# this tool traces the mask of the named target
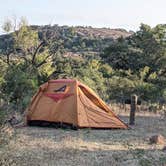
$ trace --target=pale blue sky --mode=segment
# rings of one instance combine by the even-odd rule
[[[41,25],[48,24],[71,25],[78,25],[99,27],[122,28],[129,30],[138,30],[140,23],[145,23],[151,26],[155,26],[157,24],[162,23],[166,23],[166,0],[0,0],[0,27],[6,18],[10,18],[14,15],[18,18],[24,15],[28,20],[30,24],[36,24]],[[3,32],[0,30],[1,34]]]

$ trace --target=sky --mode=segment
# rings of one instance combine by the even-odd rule
[[[157,24],[166,24],[166,0],[0,0],[0,27],[4,24],[5,19],[9,19],[15,17],[18,19],[22,16],[27,18],[29,24],[38,25],[46,25],[50,24],[52,25],[56,24],[63,25],[69,25],[74,26],[78,25],[85,26],[101,27],[114,28],[123,28],[127,30],[138,30],[141,23],[147,24],[153,27]],[[4,33],[1,28],[0,29],[0,33]]]

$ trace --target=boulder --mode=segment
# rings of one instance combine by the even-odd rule
[[[158,134],[160,135],[155,135],[151,137],[150,136],[150,140],[149,138],[151,144],[164,144],[165,143],[165,139],[162,135]]]

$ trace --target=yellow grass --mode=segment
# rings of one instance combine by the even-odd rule
[[[38,165],[45,166],[52,166],[57,165],[61,166],[66,165],[73,165],[77,166],[81,165],[90,166],[94,166],[98,165],[105,166],[109,165],[114,166],[140,166],[138,165],[147,166],[155,165],[158,166],[162,166],[166,165],[166,152],[162,151],[163,145],[153,145],[149,144],[149,137],[155,134],[161,134],[166,138],[166,121],[160,117],[160,115],[153,114],[147,113],[147,114],[139,112],[141,113],[137,113],[136,121],[136,125],[129,130],[103,130],[83,129],[75,131],[76,130],[70,130],[50,128],[34,127],[26,127],[15,129],[14,133],[12,129],[5,128],[3,132],[5,131],[7,136],[9,132],[9,139],[6,144],[0,146],[0,165],[34,166]],[[120,114],[122,119],[126,122],[128,122],[128,116],[129,112],[121,112]]]

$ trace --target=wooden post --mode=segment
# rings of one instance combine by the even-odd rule
[[[131,106],[130,115],[130,119],[129,123],[130,125],[134,125],[135,123],[135,114],[137,107],[137,95],[132,95],[131,98]]]

